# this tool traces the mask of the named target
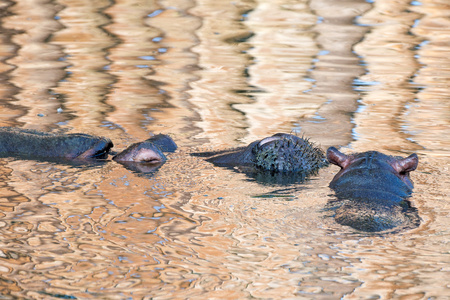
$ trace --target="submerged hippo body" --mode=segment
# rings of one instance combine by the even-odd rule
[[[202,155],[210,157],[206,160],[219,166],[230,167],[242,167],[245,172],[258,180],[282,183],[288,183],[287,179],[299,179],[293,181],[302,181],[310,175],[314,174],[322,167],[326,166],[328,163],[322,150],[307,140],[291,134],[277,133],[275,135],[253,142],[246,147],[225,151],[218,153],[209,153]]]
[[[59,134],[47,133],[31,130],[8,127],[0,127],[0,156],[4,157],[13,156],[31,158],[59,158],[71,160],[78,160],[104,158],[108,155],[110,149],[114,144],[107,138],[78,133],[70,134]]]
[[[411,196],[413,185],[410,179],[409,173],[415,170],[418,164],[418,155],[413,154],[406,158],[388,156],[378,152],[372,151],[351,155],[346,155],[340,152],[335,147],[330,147],[327,152],[327,157],[330,162],[341,167],[341,169],[330,183],[330,188],[334,190],[337,199],[333,204],[335,211],[335,219],[339,224],[349,226],[362,231],[372,232],[388,230],[401,226],[410,228],[418,226],[420,221],[416,209],[412,208],[407,198]]]

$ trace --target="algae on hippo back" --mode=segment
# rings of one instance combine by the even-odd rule
[[[193,155],[198,156],[207,157],[207,161],[223,167],[236,167],[251,177],[263,182],[278,183],[284,183],[302,182],[310,176],[316,174],[320,168],[328,165],[324,152],[307,139],[299,137],[295,135],[282,133],[277,133],[270,137],[255,141],[244,147],[217,152],[194,153]]]
[[[416,210],[407,199],[411,196],[413,187],[409,174],[418,167],[418,158],[415,153],[406,158],[389,156],[376,151],[371,151],[349,155],[342,154],[335,147],[330,147],[327,152],[327,158],[332,163],[342,168],[330,183],[330,188],[335,191],[336,199],[330,202],[328,206],[335,212],[334,218],[339,224],[349,226],[358,230],[372,232],[406,228],[413,228],[419,226],[420,220]]]
[[[278,133],[270,137],[266,138],[262,140],[253,147],[252,151],[254,155],[254,162],[256,166],[264,170],[275,172],[292,172],[303,173],[306,175],[313,174],[322,167],[329,165],[322,150],[307,139],[302,138],[290,134]]]

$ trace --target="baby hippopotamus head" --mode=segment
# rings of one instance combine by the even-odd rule
[[[258,142],[255,142],[252,146],[252,152],[255,165],[259,168],[274,172],[296,172],[313,173],[322,167],[328,164],[323,151],[308,140],[299,137],[295,135],[282,133],[278,133],[270,137],[265,138]]]

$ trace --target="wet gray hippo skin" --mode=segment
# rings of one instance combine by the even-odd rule
[[[416,209],[412,208],[407,198],[411,196],[413,185],[409,175],[418,165],[418,158],[415,153],[405,158],[388,156],[378,152],[372,151],[350,155],[346,155],[340,152],[335,147],[330,147],[327,151],[327,157],[330,163],[337,165],[341,168],[329,185],[335,192],[337,200],[332,203],[335,211],[335,219],[339,224],[349,226],[361,231],[374,232],[388,230],[399,227],[413,228],[418,226],[420,222]]]
[[[322,150],[307,140],[291,134],[277,133],[275,135],[253,142],[246,147],[226,151],[219,153],[209,153],[210,155],[217,154],[207,159],[207,160],[219,166],[249,166],[264,173],[274,174],[279,173],[289,174],[291,176],[296,173],[306,177],[317,172],[322,167],[326,166],[328,163]]]
[[[104,158],[108,155],[110,148],[114,146],[111,141],[107,138],[78,133],[70,134],[59,134],[47,133],[31,130],[8,127],[0,127],[0,156],[16,156],[28,158],[61,158],[71,160],[79,160],[97,158]]]

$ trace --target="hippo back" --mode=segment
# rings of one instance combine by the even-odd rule
[[[7,127],[0,127],[0,156],[6,157],[9,156],[14,156],[30,158],[54,158],[77,159],[104,158],[107,154],[109,150],[113,145],[109,139],[80,133],[66,134],[57,134],[41,132],[33,130]]]

